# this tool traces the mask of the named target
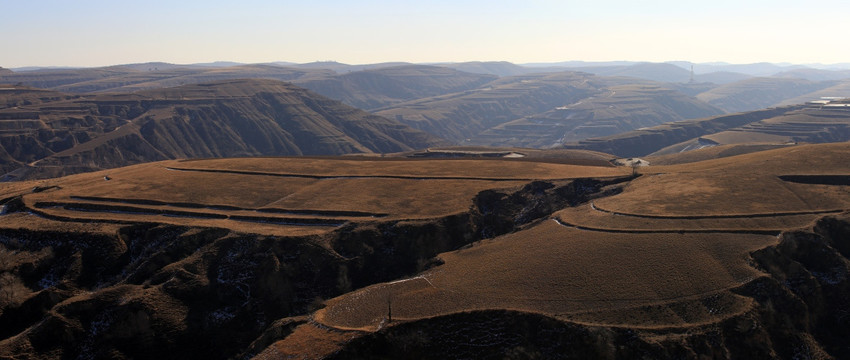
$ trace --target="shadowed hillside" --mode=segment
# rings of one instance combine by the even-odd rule
[[[674,122],[643,129],[636,130],[610,136],[583,140],[565,145],[565,147],[573,149],[585,149],[609,153],[623,157],[645,156],[667,147],[688,141],[695,141],[702,136],[717,133],[778,116],[794,111],[801,110],[805,106],[788,106],[790,107],[777,108],[727,115],[723,115],[709,118]],[[703,145],[708,146],[717,145],[713,141]]]
[[[793,98],[784,100],[780,105],[795,104],[803,103],[808,101],[817,100],[823,97],[840,97],[850,98],[850,80],[845,79],[840,81],[834,82],[833,85],[814,92]]]
[[[377,110],[376,114],[397,120],[418,129],[424,130],[453,141],[460,141],[470,138],[491,127],[526,116],[547,111],[559,106],[574,103],[584,98],[600,93],[599,87],[589,83],[591,75],[579,73],[558,73],[530,75],[502,78],[478,89],[412,101]]]
[[[406,151],[439,144],[439,140],[430,135],[387,119],[372,115],[289,84],[271,80],[235,80],[118,95],[91,96],[53,101],[2,109],[0,115],[10,118],[1,122],[6,125],[0,138],[9,163],[4,164],[7,172],[22,163],[29,163],[26,168],[12,175],[18,177],[55,175],[173,158],[274,155],[328,155],[354,153],[373,153]],[[0,93],[12,95],[15,91]]]
[[[506,76],[513,76],[541,72],[551,72],[551,69],[545,69],[521,66],[508,62],[502,61],[498,62],[494,61],[488,62],[474,61],[471,62],[439,64],[439,66],[450,68],[465,72],[481,74],[489,74],[496,75],[501,77]]]
[[[412,101],[377,110],[376,113],[451,140],[475,145],[518,146],[551,146],[563,138],[572,139],[617,132],[657,124],[667,121],[720,114],[720,110],[649,81],[631,78],[601,77],[575,71],[507,77],[494,81],[479,89]]]
[[[506,144],[515,146],[536,147],[555,147],[565,143],[593,137],[612,135],[636,129],[684,119],[699,118],[721,114],[720,110],[675,91],[651,85],[616,85],[607,87],[608,92],[603,94],[586,98],[572,104],[558,107],[549,111],[498,125],[482,132],[471,140],[472,143],[496,146]]]
[[[299,80],[294,83],[316,92],[355,107],[368,110],[384,107],[405,101],[470,90],[497,79],[497,76],[473,74],[441,67],[414,65],[406,65],[353,72],[317,79]]]
[[[807,80],[794,78],[753,78],[719,86],[695,96],[701,100],[730,112],[752,111],[769,107],[782,103],[786,100],[819,91],[835,84],[831,82],[815,82]],[[788,104],[797,104],[818,98],[808,98],[806,100]]]
[[[332,75],[333,71],[321,69],[299,69],[268,65],[240,65],[224,67],[208,66],[177,65],[164,63],[144,63],[85,69],[44,69],[6,74],[0,74],[0,83],[21,84],[34,87],[74,93],[111,92],[131,92],[140,90],[179,86],[181,85],[241,78],[257,78],[290,81],[301,78]]]

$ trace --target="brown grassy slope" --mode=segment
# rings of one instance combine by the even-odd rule
[[[652,154],[660,155],[688,151],[706,144],[713,145],[721,144],[784,145],[800,142],[816,143],[833,142],[838,142],[850,140],[850,111],[843,108],[817,107],[807,107],[801,109],[718,132],[706,135],[661,149]]]
[[[0,75],[0,82],[16,84],[19,83],[28,86],[45,89],[49,89],[71,84],[128,75],[137,71],[130,68],[115,66],[110,67],[75,69],[47,69],[32,71],[18,72]]]
[[[625,175],[627,171],[623,168],[578,166],[574,165],[502,160],[412,160],[292,158],[247,158],[157,162],[86,174],[0,186],[0,198],[23,194],[25,206],[48,215],[83,220],[135,222],[156,222],[181,225],[224,227],[252,233],[290,235],[327,232],[347,221],[362,222],[433,218],[464,212],[469,209],[476,194],[484,190],[517,187],[535,179],[560,179]],[[52,188],[38,193],[29,193],[35,185]],[[298,223],[315,221],[318,226],[306,227]]]
[[[85,86],[92,86],[98,88],[97,92],[134,92],[142,90],[148,90],[185,85],[240,79],[264,79],[290,82],[301,79],[307,79],[332,75],[332,71],[317,69],[299,69],[269,65],[254,64],[218,68],[194,67],[183,73],[170,74],[166,72],[162,74],[155,71],[146,78],[145,74],[135,74],[137,78],[125,78],[111,79],[93,84],[75,84],[79,88],[71,88],[67,91],[79,91]],[[111,87],[118,84],[108,84],[109,81],[126,82],[120,86]]]
[[[77,96],[65,94],[54,91],[18,85],[6,84],[0,83],[0,109],[12,108],[52,101],[72,98]],[[24,112],[26,109],[20,109],[20,112]]]
[[[479,89],[406,102],[384,109],[376,110],[376,114],[400,121],[415,128],[424,130],[451,140],[460,141],[469,138],[490,127],[525,116],[547,111],[553,108],[573,103],[600,92],[599,87],[588,82],[592,75],[566,72],[565,73],[525,75],[499,79]]]
[[[557,163],[558,158],[553,155],[552,162],[503,159],[416,159],[353,157],[323,158],[300,157],[284,158],[263,157],[238,159],[218,159],[184,160],[173,162],[170,166],[189,169],[207,169],[240,170],[286,174],[308,174],[326,176],[402,176],[414,178],[421,177],[443,177],[479,179],[554,179],[610,176],[623,173],[623,169],[613,169],[608,166],[585,166],[573,165],[568,162],[561,164]]]
[[[550,220],[532,228],[486,242],[468,249],[439,255],[446,263],[415,278],[368,287],[329,301],[328,307],[315,314],[318,321],[338,327],[374,329],[387,316],[387,299],[391,301],[393,320],[411,320],[476,309],[513,309],[590,322],[597,316],[607,311],[680,301],[719,293],[747,282],[760,274],[746,264],[747,253],[774,243],[776,237],[752,235],[715,235],[641,234],[612,236],[608,234],[569,229]],[[608,319],[603,324],[634,326],[681,326],[704,321],[712,321],[731,314],[725,313],[710,315],[703,308],[703,313],[693,312],[694,320],[671,313],[643,317],[637,312],[630,314],[633,318]]]
[[[722,85],[699,94],[695,97],[701,100],[730,112],[752,111],[782,104],[794,105],[818,98],[811,98],[804,101],[789,103],[786,100],[809,94],[833,86],[835,82],[815,82],[803,79],[789,78],[752,78],[736,82]]]
[[[344,328],[377,329],[386,316],[391,301],[393,319],[411,320],[475,309],[509,309],[538,312],[578,322],[632,327],[689,326],[713,322],[750,310],[751,301],[729,291],[763,275],[748,264],[748,253],[777,243],[777,233],[806,226],[829,210],[844,211],[850,208],[850,185],[816,185],[786,182],[777,177],[783,174],[850,174],[850,165],[840,161],[850,155],[850,143],[790,147],[688,164],[640,168],[642,176],[626,185],[621,194],[594,200],[596,206],[586,205],[557,212],[555,219],[466,249],[440,255],[446,263],[412,279],[372,286],[332,300],[315,316],[320,322]],[[718,298],[727,304],[717,309],[709,305]]]
[[[380,108],[405,101],[470,90],[497,79],[495,75],[473,74],[443,67],[416,65],[405,65],[352,72],[338,75],[295,80],[294,83],[328,97],[358,108],[369,110]]]
[[[292,82],[328,97],[358,108],[372,109],[410,100],[474,89],[499,77],[492,75],[470,73],[442,67],[398,63],[376,64],[372,66],[346,66],[337,69],[333,63],[322,63],[287,66],[260,64],[215,67],[151,63],[116,66],[93,69],[42,70],[16,74],[0,74],[0,82],[17,83],[71,93],[123,93],[193,84],[245,78],[278,80]]]
[[[658,125],[663,123],[687,119],[698,118],[721,114],[721,110],[680,93],[654,84],[609,85],[605,93],[580,100],[579,102],[552,109],[546,112],[501,124],[486,130],[471,140],[474,143],[493,145],[505,145],[535,147],[550,147],[587,138],[612,135],[640,128]]]
[[[610,161],[613,157],[612,155],[594,151],[562,149],[534,149],[528,148],[506,147],[462,146],[451,146],[449,147],[434,147],[419,151],[391,154],[394,157],[421,158],[467,158],[471,159],[478,158],[493,158],[497,157],[519,159],[523,161],[532,161],[606,167],[614,166]]]
[[[486,235],[478,198],[482,192],[491,195],[489,205],[516,205],[510,202],[538,199],[511,195],[523,188],[527,196],[553,192],[546,188],[553,179],[626,174],[625,168],[587,167],[512,160],[413,160],[370,158],[259,158],[159,162],[45,180],[0,185],[0,195],[22,195],[22,199],[8,200],[0,224],[0,249],[12,249],[35,260],[14,265],[13,274],[31,290],[14,298],[20,305],[0,306],[0,356],[60,356],[73,357],[144,356],[176,357],[199,356],[216,358],[234,356],[276,319],[306,314],[320,299],[338,295],[353,288],[420,271],[436,253],[458,247]],[[344,220],[346,225],[317,227],[273,223],[280,218]],[[497,224],[509,231],[521,213],[504,211]],[[245,222],[234,217],[249,214],[266,217],[261,222]],[[182,171],[168,170],[162,165],[192,167]],[[64,338],[44,341],[56,333],[68,334]],[[530,179],[550,180],[529,187]],[[44,191],[27,191],[38,184]],[[368,210],[379,210],[384,214],[367,214]],[[563,190],[578,192],[583,189],[569,187]]]
[[[76,172],[172,158],[271,155],[332,154],[405,151],[439,144],[440,140],[428,134],[347,106],[295,86],[272,80],[235,80],[148,91],[127,95],[102,95],[84,99],[33,106],[31,110],[43,124],[38,127],[52,127],[54,135],[46,139],[34,129],[17,134],[4,144],[7,152],[18,155],[26,162],[38,160],[44,174],[59,176],[53,170],[63,168]]]
[[[719,232],[763,234],[777,234],[784,230],[802,227],[823,216],[842,212],[842,208],[818,210],[810,210],[775,212],[758,212],[730,214],[722,214],[664,215],[640,213],[628,213],[605,208],[602,202],[593,203],[565,209],[556,213],[555,216],[561,223],[583,229],[616,233],[696,233]],[[606,201],[604,205],[611,205]]]
[[[653,165],[671,165],[696,162],[713,159],[739,155],[790,146],[786,144],[779,145],[775,144],[734,144],[732,145],[717,145],[684,152],[672,151],[674,152],[665,152],[663,149],[644,158]]]
[[[850,143],[833,143],[795,146],[687,164],[641,168],[642,176],[626,187],[623,193],[597,202],[602,208],[629,213],[667,215],[692,215],[737,214],[820,210],[850,208],[850,198],[845,187],[825,185],[806,185],[783,181],[777,176],[791,174],[828,175],[850,175],[850,167],[845,160],[850,154]]]
[[[646,156],[662,149],[689,141],[704,136],[746,125],[751,123],[785,114],[803,108],[802,106],[788,106],[790,107],[768,109],[756,111],[719,116],[701,119],[677,121],[648,128],[635,130],[610,136],[588,139],[566,144],[565,148],[593,150],[612,154],[623,157],[629,157]]]
[[[835,82],[833,86],[827,87],[820,90],[793,98],[785,100],[778,105],[801,103],[808,101],[820,99],[822,97],[845,97],[850,98],[850,80],[845,79]]]
[[[48,69],[0,75],[0,82],[13,83],[65,92],[78,93],[113,92],[132,92],[142,90],[178,86],[188,84],[243,78],[260,78],[287,81],[303,78],[332,75],[333,71],[317,69],[299,69],[268,65],[243,65],[227,67],[210,67],[152,63],[148,64],[123,65],[86,69]]]

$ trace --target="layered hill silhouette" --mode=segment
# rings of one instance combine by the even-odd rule
[[[20,84],[33,87],[75,93],[110,92],[128,92],[232,79],[251,78],[272,79],[286,81],[317,76],[326,76],[336,74],[332,71],[325,69],[303,69],[260,64],[228,66],[224,67],[214,66],[192,66],[163,63],[144,63],[95,68],[71,69],[44,69],[0,75],[0,83]]]
[[[606,86],[604,93],[582,99],[575,103],[558,107],[546,112],[525,117],[495,126],[482,132],[469,141],[473,143],[495,146],[506,144],[529,147],[557,147],[564,143],[595,137],[617,134],[635,129],[653,126],[682,119],[702,118],[723,113],[709,104],[702,103],[679,92],[659,85],[650,83]]]
[[[505,77],[474,90],[411,101],[377,110],[376,114],[395,119],[411,126],[460,143],[479,145],[520,146],[553,146],[560,139],[583,138],[597,134],[611,134],[626,130],[688,118],[705,117],[722,113],[721,110],[650,81],[630,78],[600,77],[585,73],[561,72]]]
[[[304,64],[280,63],[250,65],[227,63],[184,65],[161,63],[132,64],[88,69],[42,69],[0,74],[0,82],[30,86],[72,93],[128,92],[239,78],[258,78],[288,81],[349,105],[371,111],[463,145],[534,146],[545,147],[589,137],[599,137],[673,121],[712,116],[720,113],[753,111],[775,106],[795,105],[820,98],[850,96],[844,80],[846,71],[783,66],[768,63],[743,65],[717,64],[616,62],[612,63],[585,63],[577,62],[518,65],[505,62],[474,62],[419,65],[404,63],[390,63],[351,65],[332,62],[316,62]],[[611,86],[644,85],[675,90],[652,94],[645,88],[637,98],[610,97],[603,106],[619,110],[592,109],[577,117],[557,110],[577,104],[587,107],[604,94],[616,93]],[[691,74],[689,66],[696,66],[698,72]]]
[[[371,110],[406,101],[475,89],[498,78],[498,77],[453,70],[445,67],[414,65],[384,67],[347,73],[315,79],[296,80],[295,83],[331,98],[339,100],[349,105],[367,110]]]
[[[810,100],[814,100],[818,98],[811,94],[831,87],[836,84],[829,81],[815,82],[803,79],[789,78],[753,78],[723,85],[699,94],[695,97],[708,103],[721,108],[728,112],[736,112],[749,111],[771,107],[797,97],[806,95],[806,100],[792,103],[797,104]]]
[[[592,138],[566,144],[566,148],[600,151],[624,157],[671,154],[721,145],[786,145],[801,142],[816,143],[841,142],[850,140],[850,109],[846,100],[836,100],[824,105],[820,104],[787,106],[706,118],[674,122],[652,127],[626,132],[606,137]]]
[[[11,88],[0,92],[6,99],[7,106],[0,111],[4,127],[2,135],[4,173],[20,168],[15,177],[56,175],[165,159],[206,157],[280,155],[336,155],[352,153],[377,153],[407,151],[444,143],[440,139],[396,122],[356,109],[290,84],[272,80],[255,80],[226,81],[139,92],[124,95],[72,96],[26,88]]]

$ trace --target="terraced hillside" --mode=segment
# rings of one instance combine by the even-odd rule
[[[566,139],[583,138],[599,134],[609,134],[628,129],[659,124],[663,122],[722,114],[721,110],[649,81],[630,78],[599,77],[585,73],[573,72],[534,74],[501,78],[475,90],[411,101],[376,110],[376,114],[387,117],[465,145],[475,145],[548,147]]]
[[[810,175],[806,181],[792,182],[778,175],[790,173],[821,174],[825,171],[847,175],[849,167],[831,162],[850,154],[847,143],[781,149],[678,166],[642,168],[642,176],[626,185],[621,193],[558,211],[548,220],[470,248],[439,255],[444,264],[414,277],[371,286],[331,300],[312,319],[319,324],[367,336],[342,345],[341,357],[387,356],[397,351],[477,354],[472,350],[485,344],[504,350],[558,357],[578,351],[585,356],[666,357],[679,353],[716,356],[718,350],[729,356],[762,356],[786,358],[801,356],[847,355],[849,348],[833,333],[847,321],[832,311],[847,311],[840,294],[847,294],[847,240],[833,231],[836,225],[846,229],[850,190],[844,181],[818,181],[822,175]],[[520,324],[536,318],[529,313],[560,320],[535,331]],[[773,313],[805,305],[812,317]],[[286,338],[265,354],[285,354]],[[820,310],[823,305],[839,307]],[[518,313],[501,313],[504,308]]]
[[[827,105],[798,105],[692,120],[674,122],[605,137],[587,139],[567,144],[566,148],[591,150],[610,153],[623,157],[672,154],[721,145],[744,145],[777,146],[801,142],[814,143],[840,142],[850,140],[850,108],[847,100],[837,100]]]
[[[164,63],[146,63],[84,69],[45,69],[4,74],[0,75],[0,83],[16,84],[64,92],[77,93],[118,92],[122,93],[199,83],[248,78],[268,79],[288,81],[333,75],[333,71],[320,69],[300,69],[260,64],[219,67],[175,65]]]
[[[530,147],[557,147],[564,143],[590,138],[617,134],[628,131],[683,119],[701,118],[723,112],[710,106],[696,101],[676,91],[668,90],[657,85],[649,85],[616,85],[608,87],[606,93],[586,98],[572,104],[558,107],[546,112],[504,123],[488,129],[471,139],[472,143],[499,146],[505,144]]]
[[[91,69],[46,69],[33,71],[0,73],[0,83],[18,84],[69,93],[125,93],[185,85],[237,79],[269,79],[291,82],[333,99],[355,107],[368,110],[406,101],[473,89],[494,80],[497,76],[459,71],[444,67],[395,63],[356,66],[326,62],[283,66],[269,64],[218,66],[178,65],[162,63],[134,64]]]
[[[699,94],[695,97],[701,100],[730,112],[740,112],[757,110],[775,106],[781,103],[789,105],[795,105],[818,99],[812,93],[834,86],[835,82],[825,81],[816,82],[798,78],[772,78],[758,77],[722,85]],[[804,101],[787,102],[787,99],[798,98],[804,96]]]
[[[306,314],[324,299],[372,283],[415,274],[438,252],[454,249],[481,238],[510,231],[513,227],[555,210],[570,198],[584,194],[583,188],[572,184],[574,178],[592,176],[616,178],[628,173],[624,169],[510,160],[452,160],[254,158],[159,162],[56,179],[11,183],[2,187],[3,210],[0,233],[3,279],[14,287],[0,302],[0,356],[46,357],[162,356],[171,358],[185,356],[230,357],[244,351],[269,325],[281,318]],[[520,218],[512,211],[485,210],[501,204],[526,209]],[[64,340],[46,340],[55,331],[69,334]],[[556,190],[548,181],[560,184]]]
[[[561,151],[525,158],[259,158],[165,161],[53,179],[4,184],[0,189],[0,278],[7,284],[0,300],[0,356],[42,358],[66,357],[365,358],[405,356],[431,358],[515,355],[519,357],[748,357],[753,358],[846,357],[850,287],[850,180],[848,143],[794,146],[678,165],[641,167],[633,178],[631,169],[598,162],[598,153]]]
[[[318,78],[308,78],[293,81],[298,85],[309,89],[315,92],[355,107],[367,110],[372,110],[385,107],[406,101],[471,90],[497,79],[497,76],[470,73],[437,66],[409,65],[404,65],[352,72]]]
[[[0,93],[7,105],[0,112],[3,171],[15,178],[50,176],[114,167],[143,162],[178,158],[272,155],[327,155],[408,151],[443,143],[440,139],[390,120],[369,114],[295,86],[273,80],[235,80],[124,94],[110,94],[80,97],[13,87]],[[37,94],[40,100],[27,100]]]

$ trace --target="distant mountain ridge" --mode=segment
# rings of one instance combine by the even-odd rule
[[[355,107],[367,110],[372,110],[407,101],[474,89],[499,78],[494,75],[469,73],[444,67],[419,65],[400,65],[352,72],[331,76],[317,77],[292,81],[296,84]]]

